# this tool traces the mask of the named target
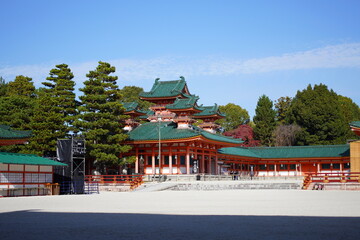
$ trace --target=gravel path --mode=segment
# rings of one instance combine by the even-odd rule
[[[350,239],[358,239],[360,235],[360,191],[313,191],[291,190],[230,190],[228,191],[193,191],[181,192],[171,191],[122,193],[104,192],[100,194],[92,195],[52,196],[7,198],[0,199],[0,239],[108,239],[238,239]]]

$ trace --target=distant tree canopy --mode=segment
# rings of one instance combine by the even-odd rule
[[[226,116],[224,119],[220,119],[216,121],[216,123],[221,125],[225,130],[226,131],[234,130],[235,129],[239,126],[248,122],[250,117],[247,111],[238,105],[232,103],[228,103],[227,105],[219,107],[220,111],[221,112],[225,114]]]
[[[254,128],[255,138],[261,142],[261,145],[267,146],[271,146],[273,143],[273,132],[275,128],[276,124],[275,120],[276,114],[275,110],[273,108],[273,102],[267,96],[263,95],[258,99],[257,106],[255,110],[255,115],[253,119],[255,126]]]
[[[124,86],[120,91],[120,92],[122,95],[122,101],[125,102],[136,102],[138,103],[140,108],[144,110],[149,110],[150,106],[154,105],[150,102],[142,100],[139,98],[139,94],[142,92],[143,92],[143,88],[135,86]]]
[[[340,108],[343,115],[346,123],[349,123],[353,121],[359,121],[360,119],[360,110],[359,106],[355,103],[350,98],[339,95],[338,94],[340,104]],[[349,129],[351,128],[347,128],[347,132],[346,137],[348,139],[354,139],[359,138]]]
[[[293,99],[287,96],[285,97],[281,97],[275,101],[275,105],[274,103],[276,114],[276,120],[278,124],[285,124],[286,122],[286,118],[291,105],[292,100]]]
[[[1,75],[0,78],[0,97],[5,96],[7,91],[7,84],[5,80]]]
[[[302,91],[298,91],[292,102],[289,110],[288,121],[290,124],[294,123],[300,126],[302,129],[298,136],[296,143],[298,145],[313,145],[338,144],[342,144],[346,142],[346,138],[348,131],[348,124],[343,113],[338,95],[333,90],[329,90],[326,85],[320,84],[313,87],[310,85]]]

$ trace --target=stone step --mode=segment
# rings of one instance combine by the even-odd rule
[[[249,183],[227,184],[206,184],[186,183],[182,183],[169,188],[166,190],[179,191],[208,191],[221,190],[242,189],[246,190],[251,189],[301,189],[301,183]]]

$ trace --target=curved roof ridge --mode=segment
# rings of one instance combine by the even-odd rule
[[[322,148],[337,147],[341,147],[348,146],[348,144],[336,144],[334,145],[314,145],[296,146],[264,146],[252,147],[248,147],[246,148],[257,149],[280,149],[282,148],[287,149],[294,148],[298,149],[303,148]]]
[[[354,121],[348,124],[352,127],[359,128],[360,128],[360,121]]]

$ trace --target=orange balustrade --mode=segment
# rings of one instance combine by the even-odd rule
[[[130,187],[132,190],[139,186],[143,183],[143,177],[142,173],[137,175],[86,175],[85,178],[85,182],[90,183],[96,182],[97,183],[103,184],[107,183],[118,184],[130,184]]]
[[[303,189],[307,189],[311,182],[312,183],[359,183],[360,181],[360,172],[339,172],[337,173],[309,173],[304,177],[303,188]]]

